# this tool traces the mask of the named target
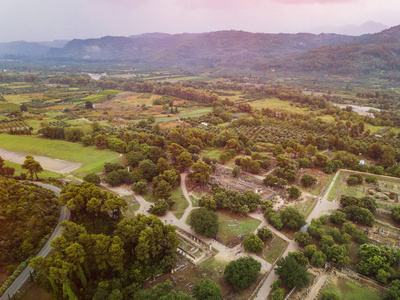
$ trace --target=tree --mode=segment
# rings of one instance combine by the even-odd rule
[[[283,209],[280,215],[282,221],[284,225],[291,229],[298,229],[305,225],[306,223],[304,216],[297,209],[293,207],[285,207],[287,208]]]
[[[392,207],[392,218],[396,221],[400,221],[400,206],[396,206]]]
[[[36,175],[36,179],[39,179],[37,173],[38,173],[44,170],[43,169],[39,162],[36,161],[32,156],[28,155],[27,155],[23,164],[22,163],[22,168],[25,169],[27,169],[31,175],[31,179],[33,180],[33,176]]]
[[[155,189],[155,193],[159,198],[163,198],[166,199],[170,197],[171,196],[172,188],[170,184],[164,180],[162,180],[157,183],[157,187]]]
[[[285,295],[285,290],[282,288],[278,288],[274,290],[273,290],[271,294],[271,300],[283,300]]]
[[[164,215],[167,211],[169,207],[168,203],[167,201],[163,199],[159,199],[156,203],[155,205],[151,205],[150,209],[149,210],[150,213],[155,215],[160,216]]]
[[[184,171],[188,169],[193,165],[193,161],[192,156],[189,152],[185,151],[184,150],[181,154],[176,157],[176,166],[180,171]]]
[[[346,219],[346,214],[340,211],[336,211],[331,214],[330,219],[332,223],[338,224],[340,225],[344,223]]]
[[[331,262],[335,263],[338,267],[342,267],[348,264],[349,263],[349,259],[348,255],[349,251],[345,245],[338,246],[340,245],[335,244],[330,247],[327,248],[326,253]]]
[[[194,287],[194,294],[196,298],[196,299],[203,300],[217,300],[222,299],[221,288],[213,281],[209,279],[203,279],[200,284],[196,284]]]
[[[336,294],[332,291],[328,290],[324,290],[319,298],[321,300],[340,300],[341,298]]]
[[[263,241],[265,241],[273,237],[273,233],[270,229],[266,227],[261,227],[263,228],[258,229],[257,234],[259,238]]]
[[[98,177],[100,176],[94,173],[91,173],[87,175],[83,178],[84,181],[92,183],[96,185],[99,185],[101,181],[100,177]]]
[[[308,259],[304,254],[303,252],[299,251],[295,251],[293,252],[289,252],[288,255],[294,258],[301,266],[305,267],[309,264],[309,260]]]
[[[166,159],[161,157],[161,158],[158,159],[157,164],[157,170],[159,174],[161,174],[165,172],[167,170],[171,169],[171,168],[167,161],[166,160]]]
[[[150,290],[141,290],[136,293],[134,299],[137,300],[192,300],[193,298],[181,292],[177,292],[173,290],[171,282],[168,279],[166,282],[160,283],[155,286]]]
[[[143,172],[143,179],[147,179],[145,180],[150,181],[157,175],[157,168],[155,164],[150,160],[148,159],[144,159],[146,160],[142,160],[139,164],[137,168]]]
[[[243,257],[229,263],[226,267],[224,271],[225,278],[228,280],[235,290],[240,290],[248,287],[256,280],[258,273],[261,269],[261,263],[257,261],[252,257],[248,256],[249,257]]]
[[[71,127],[65,127],[64,130],[65,139],[68,141],[75,142],[81,141],[81,140],[84,135],[84,133],[81,128]]]
[[[88,109],[93,109],[93,103],[90,101],[86,101],[85,104],[85,108]]]
[[[248,236],[247,236],[244,238],[242,243],[246,251],[256,252],[256,253],[260,252],[263,248],[264,247],[264,243],[262,241],[256,234],[252,233]]]
[[[193,211],[190,215],[190,226],[192,226],[196,233],[201,234],[207,237],[215,237],[218,230],[218,215],[214,212],[206,208],[202,207],[202,208]]]
[[[317,250],[316,246],[313,244],[305,246],[304,251],[304,255],[309,258],[313,257],[312,256]]]
[[[400,298],[400,280],[395,280],[390,283],[389,288],[386,293],[383,297],[383,300],[399,300]]]
[[[305,246],[311,243],[312,238],[307,232],[301,231],[297,231],[294,236],[296,243],[300,244],[299,245],[304,247]]]
[[[308,174],[304,174],[301,179],[302,180],[300,180],[303,186],[304,187],[308,187],[312,186],[317,182],[317,178],[316,178],[313,176]]]
[[[287,192],[289,196],[290,197],[294,199],[296,199],[300,197],[301,195],[301,191],[297,186],[293,185],[292,185],[286,189]]]
[[[147,191],[147,181],[144,179],[142,179],[132,185],[132,190],[136,193],[141,195]]]
[[[311,264],[316,267],[323,267],[327,259],[327,256],[321,251],[316,251],[312,254],[311,259]]]
[[[291,289],[295,287],[297,288],[301,288],[309,284],[309,279],[307,271],[298,263],[294,257],[290,256],[288,256],[279,259],[276,264],[275,273],[279,275],[284,284]]]
[[[240,176],[241,172],[241,167],[239,166],[234,166],[232,171],[232,175],[234,178],[238,178]]]
[[[327,156],[323,154],[317,154],[316,156],[315,154],[313,161],[316,166],[323,167],[325,166],[327,161],[329,160],[328,156]]]
[[[204,184],[209,182],[210,178],[211,167],[207,164],[203,162],[199,161],[199,162],[193,164],[192,169],[192,173],[190,173],[190,177],[193,182],[195,183],[199,183]]]
[[[269,174],[264,178],[264,180],[263,181],[266,186],[274,186],[276,185],[278,180],[277,176],[276,176]]]

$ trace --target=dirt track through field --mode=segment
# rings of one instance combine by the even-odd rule
[[[81,164],[77,163],[74,163],[58,159],[54,159],[46,157],[40,156],[19,152],[10,151],[0,148],[0,155],[4,160],[19,164],[23,164],[25,159],[26,155],[31,155],[34,159],[40,163],[43,169],[59,173],[68,173],[77,169],[81,167]]]

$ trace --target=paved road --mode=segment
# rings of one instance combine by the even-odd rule
[[[70,215],[69,211],[64,207],[62,207],[60,217],[57,225],[55,229],[50,237],[46,243],[36,256],[40,256],[45,257],[48,255],[52,248],[50,245],[51,241],[56,237],[61,235],[61,231],[62,229],[60,225],[61,222],[69,219]],[[28,266],[23,271],[16,279],[12,284],[0,298],[0,300],[8,300],[8,296],[14,295],[30,276],[30,272],[34,272],[32,268]],[[49,185],[36,182],[36,184],[53,191],[59,196],[61,191],[59,188]]]

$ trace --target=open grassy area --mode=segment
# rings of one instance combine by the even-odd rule
[[[175,203],[171,206],[169,210],[179,219],[182,217],[186,209],[189,205],[188,201],[186,200],[180,187],[173,189],[172,192],[171,197]],[[157,198],[152,192],[148,191],[146,193],[142,195],[145,200],[149,202],[154,203],[157,201]]]
[[[28,177],[26,178],[30,179],[30,176],[27,170],[22,168],[20,164],[14,163],[9,161],[5,161],[5,165],[11,167],[13,167],[15,170],[14,176],[18,176],[22,173],[27,173],[28,175]],[[66,175],[46,170],[41,171],[43,172],[38,173],[39,180],[40,179],[45,179],[49,177],[58,178],[66,177]]]
[[[327,284],[322,291],[328,291],[326,290],[333,291],[340,299],[363,300],[378,300],[383,298],[380,292],[373,289],[369,286],[365,286],[363,285],[359,286],[343,278],[338,278],[336,284],[331,278]]]
[[[112,97],[116,96],[119,93],[123,91],[121,90],[104,90],[92,95],[82,98],[81,100],[85,101],[98,102],[103,102],[107,100],[107,95],[109,95]]]
[[[239,215],[232,212],[224,211],[218,211],[219,221],[219,227],[217,237],[221,239],[225,245],[226,244],[237,242],[241,242],[237,235],[247,234],[251,233],[254,229],[258,227],[261,222],[260,220],[257,220],[250,217],[243,217]],[[239,225],[235,226],[227,226],[235,223],[231,220],[235,220],[239,222]]]
[[[228,152],[221,149],[212,149],[206,148],[208,149],[201,150],[199,154],[200,154],[201,157],[205,157],[206,156],[212,159],[214,158],[219,159],[219,156],[223,153]]]
[[[180,187],[179,187],[172,191],[172,193],[171,196],[175,203],[174,204],[170,209],[177,218],[180,219],[183,215],[186,209],[189,205],[188,201],[185,198]]]
[[[51,140],[34,137],[0,134],[0,146],[6,150],[15,151],[58,159],[59,159],[82,164],[82,166],[73,172],[86,174],[91,173],[96,173],[104,171],[103,166],[105,162],[121,162],[122,158],[118,153],[108,150],[100,150],[95,147],[83,147],[82,144],[56,140]]]
[[[274,236],[273,240],[272,240],[267,248],[263,249],[262,253],[260,255],[263,259],[272,264],[277,260],[280,255],[284,250],[286,248],[287,242],[278,236]]]
[[[310,112],[305,108],[301,108],[297,107],[290,101],[284,101],[277,98],[269,98],[267,99],[259,100],[248,103],[253,107],[257,109],[265,108],[283,110],[281,109],[288,110],[299,113],[305,113]]]
[[[293,206],[304,215],[306,220],[313,210],[315,206],[318,201],[318,198],[310,197],[311,196],[306,196],[304,201],[300,202],[296,202]]]

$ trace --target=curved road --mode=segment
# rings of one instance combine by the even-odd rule
[[[61,222],[69,219],[70,215],[69,211],[64,207],[62,207],[60,217],[56,227],[50,237],[46,243],[36,256],[36,257],[40,256],[45,257],[48,255],[52,248],[50,245],[51,241],[56,237],[61,235],[61,231],[62,229],[60,225]],[[26,281],[30,277],[30,273],[34,270],[28,266],[22,272],[0,298],[0,300],[7,300],[13,296],[20,288]],[[61,189],[53,186],[37,182],[36,184],[43,187],[51,190],[55,192],[59,197]]]

